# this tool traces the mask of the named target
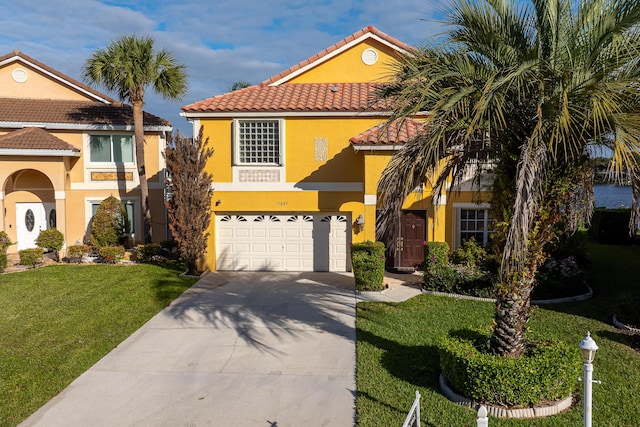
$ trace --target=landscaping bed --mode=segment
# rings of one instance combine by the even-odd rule
[[[422,397],[421,421],[424,425],[445,426],[475,426],[476,415],[474,411],[449,401],[440,390],[439,377],[441,373],[437,342],[452,330],[468,329],[489,332],[494,310],[494,303],[425,295],[421,295],[403,303],[360,302],[357,308],[357,421],[359,426],[380,426],[401,425],[418,389]],[[594,297],[587,301],[532,308],[529,328],[536,336],[561,341],[578,351],[578,344],[589,330],[600,348],[594,362],[594,378],[603,382],[593,386],[593,425],[637,425],[637,415],[640,411],[640,402],[634,397],[640,395],[640,355],[633,337],[611,326],[611,315],[623,295],[638,292],[637,278],[640,273],[640,266],[635,262],[640,256],[640,248],[636,246],[613,246],[590,244],[586,247],[593,263],[587,268],[587,279],[594,291]],[[490,426],[539,426],[582,425],[581,383],[576,380],[573,395],[577,402],[569,411],[546,418],[523,420],[490,418]]]

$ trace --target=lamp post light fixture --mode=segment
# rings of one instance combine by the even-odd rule
[[[363,214],[359,214],[359,215],[356,220],[356,224],[358,227],[359,232],[361,232],[363,230],[365,222]]]
[[[581,351],[583,362],[584,371],[583,382],[584,387],[583,406],[584,410],[583,414],[584,422],[584,427],[592,427],[592,383],[594,382],[592,377],[593,371],[593,361],[598,347],[595,342],[591,337],[588,331],[584,339],[580,342],[579,347]]]

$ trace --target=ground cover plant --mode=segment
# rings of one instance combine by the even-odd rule
[[[357,310],[357,425],[364,427],[401,425],[418,390],[422,396],[421,420],[425,426],[475,426],[476,413],[451,402],[439,392],[438,377],[441,372],[437,347],[439,338],[450,332],[465,329],[489,331],[495,304],[488,302],[462,300],[446,297],[422,295],[403,303],[359,303]],[[587,269],[587,279],[594,290],[594,298],[586,301],[533,308],[528,326],[532,336],[562,341],[578,350],[578,344],[589,330],[599,347],[594,364],[594,378],[603,381],[593,387],[593,425],[629,426],[637,425],[637,415],[640,411],[640,401],[634,397],[640,395],[640,357],[638,341],[632,336],[618,330],[611,325],[612,314],[621,302],[640,292],[636,279],[640,273],[640,265],[636,262],[640,254],[640,247],[587,244],[587,252],[592,262]],[[539,426],[582,425],[581,383],[576,380],[574,394],[578,401],[568,412],[547,418],[524,420],[490,418],[490,426]]]
[[[184,269],[184,265],[138,265],[55,265],[1,276],[0,287],[0,362],[0,426],[15,426],[36,410],[136,330],[190,286],[196,280],[177,276]]]

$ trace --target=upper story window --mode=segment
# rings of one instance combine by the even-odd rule
[[[90,135],[89,145],[90,149],[90,161],[96,163],[134,163],[134,158],[133,139],[131,135]]]
[[[282,125],[281,120],[276,119],[274,120],[236,120],[236,164],[243,165],[282,165],[282,160],[281,156],[283,139],[282,134]]]

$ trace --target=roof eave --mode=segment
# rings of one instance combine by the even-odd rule
[[[80,152],[75,150],[36,149],[16,149],[0,148],[0,156],[27,156],[50,157],[80,157]]]
[[[18,129],[26,127],[36,127],[45,129],[60,130],[66,130],[113,131],[133,131],[135,126],[131,125],[92,124],[62,123],[28,122],[4,122],[0,121],[0,128],[5,128]],[[172,131],[174,127],[167,125],[144,125],[144,131],[149,132],[160,131]]]

